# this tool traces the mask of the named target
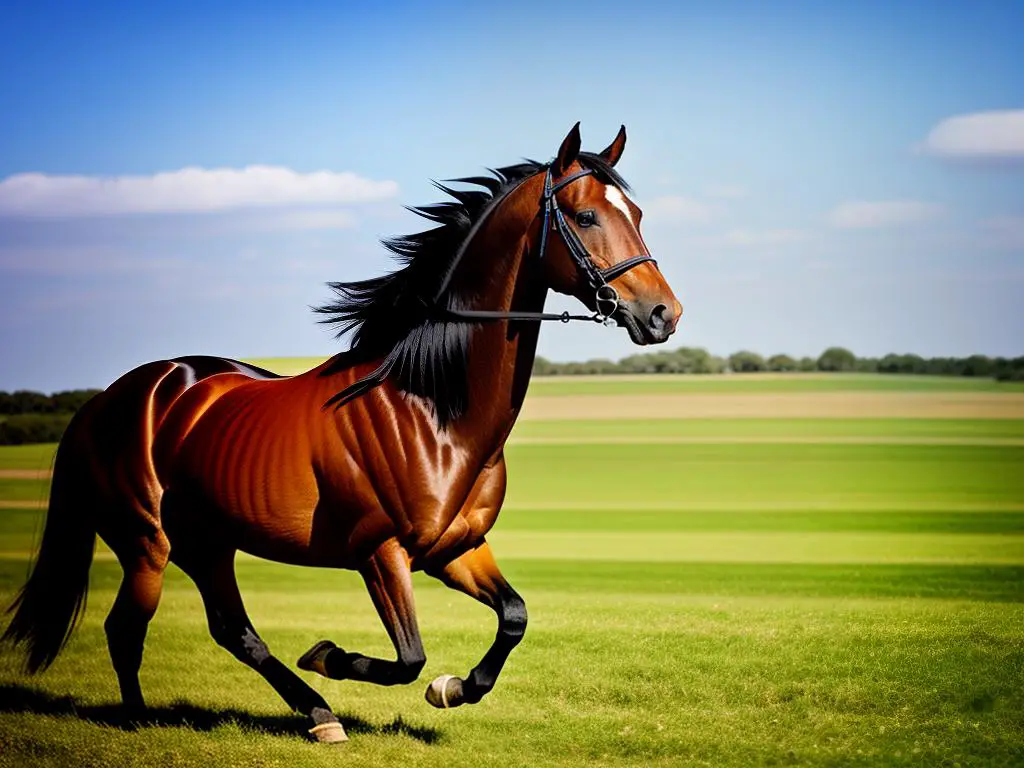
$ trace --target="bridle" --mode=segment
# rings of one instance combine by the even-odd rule
[[[434,299],[434,303],[444,319],[461,320],[471,322],[499,320],[556,321],[567,323],[574,320],[598,322],[607,325],[615,325],[613,316],[620,306],[619,294],[611,282],[633,268],[648,261],[657,266],[655,259],[648,254],[634,256],[605,268],[600,268],[576,233],[569,225],[557,202],[556,193],[576,181],[595,172],[591,169],[585,169],[554,183],[550,165],[546,171],[543,194],[540,201],[543,215],[538,260],[543,262],[550,230],[557,232],[561,237],[577,269],[595,292],[595,312],[590,315],[572,315],[568,311],[557,313],[472,310],[438,307],[457,267],[475,233],[476,226],[469,234],[453,260]]]
[[[594,173],[592,169],[585,169],[554,184],[550,166],[547,167],[541,202],[543,216],[538,259],[542,262],[547,248],[549,229],[557,232],[561,237],[576,267],[595,292],[595,312],[591,315],[573,315],[566,311],[559,314],[538,312],[512,312],[462,309],[442,306],[442,302],[456,269],[488,215],[482,215],[470,229],[448,267],[430,304],[426,299],[421,300],[433,319],[452,322],[473,322],[509,320],[532,321],[557,321],[565,323],[575,320],[596,322],[611,325],[615,324],[614,315],[620,307],[619,292],[609,283],[629,270],[645,262],[657,263],[650,255],[641,254],[605,268],[599,268],[577,234],[568,224],[557,202],[556,193],[579,179]],[[382,383],[398,362],[400,346],[396,346],[377,368],[328,401],[325,406],[332,404],[339,407]],[[520,185],[493,201],[489,214]]]

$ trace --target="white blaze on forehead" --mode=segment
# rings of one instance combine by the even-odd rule
[[[621,211],[629,222],[635,227],[636,225],[632,218],[631,212],[620,189],[610,184],[605,187],[605,196],[609,203]]]

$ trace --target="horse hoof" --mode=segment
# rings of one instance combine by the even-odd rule
[[[341,723],[336,721],[332,721],[319,724],[310,729],[309,733],[320,743],[328,744],[346,742],[348,738]]]
[[[297,660],[297,667],[303,670],[315,672],[323,676],[327,676],[324,664],[327,654],[336,648],[335,644],[328,640],[322,640],[315,644]]]
[[[425,694],[426,700],[436,708],[449,708],[459,706],[462,702],[462,679],[452,675],[442,675],[434,680],[428,687]]]

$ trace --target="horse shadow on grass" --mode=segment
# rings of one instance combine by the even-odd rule
[[[166,706],[151,707],[140,713],[126,713],[120,705],[82,705],[72,696],[56,696],[40,689],[14,684],[0,685],[0,713],[28,713],[62,717],[73,717],[86,722],[127,731],[150,727],[175,727],[201,731],[211,731],[222,726],[231,725],[276,736],[310,739],[305,719],[297,715],[261,715],[234,709],[215,709],[179,702]],[[390,735],[407,736],[428,745],[438,742],[443,732],[434,728],[407,723],[399,716],[388,724],[376,725],[353,715],[338,715],[339,719],[348,733],[355,734]]]

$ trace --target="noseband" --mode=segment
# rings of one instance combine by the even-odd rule
[[[658,263],[648,253],[634,256],[605,268],[598,267],[593,258],[574,230],[569,225],[557,202],[556,193],[572,183],[595,172],[590,169],[582,170],[554,184],[550,166],[546,172],[541,204],[543,216],[538,260],[544,261],[550,229],[559,234],[580,274],[585,278],[595,293],[595,312],[591,315],[573,315],[566,311],[558,314],[538,312],[508,312],[480,310],[444,309],[445,317],[470,321],[505,320],[556,321],[567,323],[573,320],[590,321],[611,325],[615,324],[613,316],[620,306],[619,294],[610,282],[644,262]],[[471,237],[467,237],[464,247],[456,256],[436,297],[435,304],[439,301]]]

